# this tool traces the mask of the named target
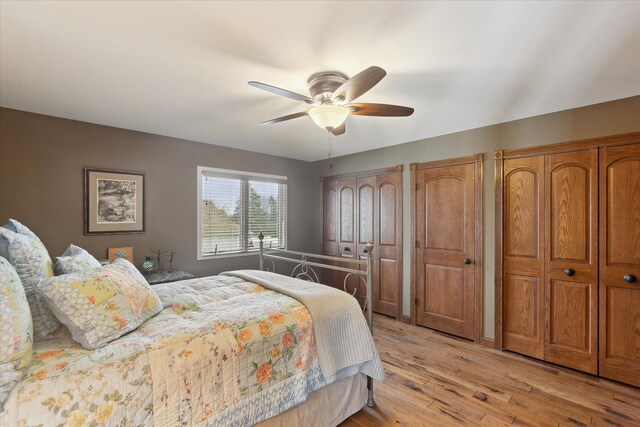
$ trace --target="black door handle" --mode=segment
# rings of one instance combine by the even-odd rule
[[[624,280],[628,283],[634,283],[637,281],[637,277],[635,275],[631,274],[628,274],[624,276]]]
[[[465,258],[463,262],[464,262],[465,265],[470,265],[472,262],[473,261],[469,258]]]
[[[350,252],[350,248],[349,247],[345,247],[344,252]]]
[[[571,276],[575,275],[575,270],[570,268],[566,268],[564,271],[564,272],[567,276]]]

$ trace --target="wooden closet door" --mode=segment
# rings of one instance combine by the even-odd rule
[[[472,339],[475,332],[475,282],[474,273],[475,235],[474,218],[475,206],[474,183],[475,170],[473,162],[459,165],[429,168],[416,171],[416,279],[416,321],[420,325]]]
[[[401,262],[402,218],[402,177],[401,173],[378,175],[375,183],[376,187],[376,196],[377,214],[375,220],[374,276],[373,293],[374,311],[390,316],[397,317],[399,288],[401,284],[402,267]]]
[[[598,149],[547,155],[545,173],[546,215],[545,320],[545,337],[544,360],[594,374],[597,374],[598,320],[598,267],[597,263],[598,245],[597,223],[598,219]]]
[[[353,259],[357,256],[357,247],[356,243],[357,235],[357,218],[356,213],[357,199],[356,178],[338,181],[338,190],[339,204],[338,209],[339,217],[338,222],[339,226],[338,243],[337,251],[340,258]],[[345,290],[344,285],[347,273],[339,272],[335,272],[337,279],[337,287],[351,293],[358,287],[358,281],[357,277],[351,277],[347,279]],[[357,267],[351,263],[342,263],[341,267],[350,268]]]
[[[375,191],[376,185],[376,176],[357,178],[356,182],[357,186],[357,237],[356,254],[360,260],[366,261],[367,257],[365,246],[368,242],[372,242],[374,245],[373,255],[376,256],[375,246],[377,241],[375,237],[375,215],[377,204]],[[359,278],[350,281],[350,286],[357,284],[359,299],[363,304],[366,297],[366,284]],[[372,280],[372,288],[375,289],[378,281],[374,262]],[[359,270],[366,271],[366,266],[360,266]],[[350,268],[357,268],[354,264]]]
[[[338,210],[339,199],[338,192],[338,180],[323,180],[323,254],[336,257],[339,255],[338,250],[339,215]],[[334,287],[338,287],[338,278],[333,270],[326,269],[322,269],[323,283]],[[333,265],[332,261],[326,261],[327,264]]]
[[[599,356],[601,376],[631,384],[640,387],[640,143],[622,146],[601,148],[600,159],[600,349]]]
[[[525,158],[504,160],[503,203],[504,208],[503,243],[503,348],[542,359],[544,352],[544,252],[544,155]]]

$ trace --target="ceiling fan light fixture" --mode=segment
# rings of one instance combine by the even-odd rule
[[[307,81],[311,97],[299,94],[270,85],[254,81],[247,82],[252,86],[265,91],[312,105],[311,109],[265,121],[261,124],[273,124],[309,115],[317,126],[327,130],[335,136],[342,135],[346,132],[345,120],[349,116],[404,117],[412,115],[414,111],[413,108],[394,105],[366,103],[353,103],[353,101],[374,87],[386,74],[385,70],[377,66],[372,66],[350,78],[342,73],[334,71],[325,71],[313,74]]]
[[[324,129],[331,130],[340,126],[347,118],[350,112],[348,108],[338,105],[328,104],[324,104],[311,108],[308,114],[317,125]]]

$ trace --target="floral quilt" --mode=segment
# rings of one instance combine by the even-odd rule
[[[35,343],[33,361],[25,376],[11,392],[0,417],[2,425],[34,426],[45,425],[69,426],[210,425],[252,425],[303,402],[308,394],[326,384],[319,367],[312,323],[307,309],[296,300],[236,277],[215,276],[154,286],[165,308],[134,331],[97,350],[85,350],[67,335]]]

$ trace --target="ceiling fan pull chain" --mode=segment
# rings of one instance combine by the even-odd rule
[[[329,166],[331,170],[333,165],[332,162],[332,141],[333,141],[331,137],[332,135],[330,131],[329,132],[328,130],[327,135],[329,150],[328,156],[329,160]]]

